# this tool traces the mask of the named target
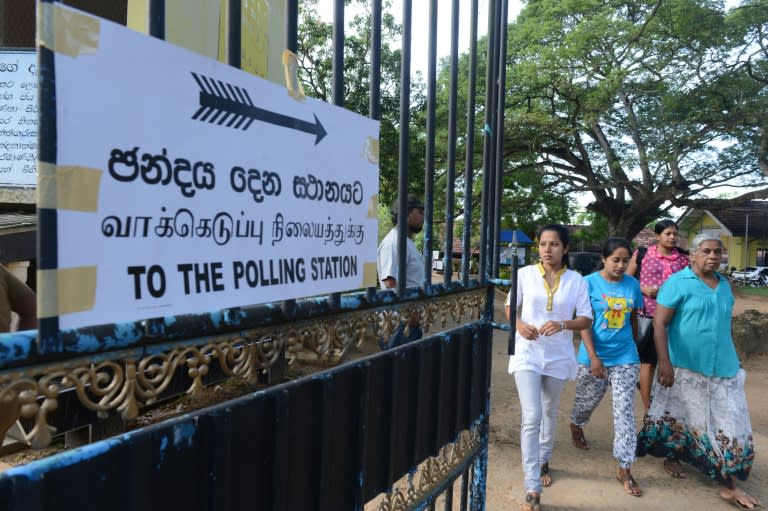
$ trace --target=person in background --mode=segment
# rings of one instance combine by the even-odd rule
[[[0,332],[7,332],[11,331],[11,312],[15,312],[19,316],[18,329],[23,330],[36,329],[36,294],[26,284],[17,278],[9,271],[4,266],[0,265]]]
[[[406,235],[406,288],[420,287],[424,279],[424,259],[411,237],[423,230],[424,216],[424,204],[416,195],[409,194],[407,200]],[[377,254],[377,269],[381,290],[393,289],[397,286],[398,264],[398,216],[399,202],[395,201],[392,208],[393,227],[380,243]],[[399,325],[388,342],[380,342],[381,349],[389,349],[421,338],[423,334],[419,324],[419,317],[415,315],[408,319],[408,334],[406,335],[404,322]]]
[[[540,498],[543,488],[552,483],[549,465],[553,453],[559,401],[566,380],[575,378],[577,370],[573,341],[573,331],[590,328],[592,315],[586,282],[579,273],[568,268],[569,233],[563,225],[551,224],[542,228],[538,237],[540,263],[523,267],[518,273],[516,294],[518,309],[515,313],[515,353],[510,357],[508,372],[514,375],[522,410],[521,448],[526,496],[521,508],[525,511],[537,511],[541,509]],[[512,312],[510,308],[511,290],[505,308],[508,321]]]
[[[686,252],[678,248],[678,225],[669,218],[658,222],[653,229],[656,234],[657,244],[647,248],[640,248],[635,251],[630,262],[627,274],[634,276],[639,280],[644,299],[641,315],[653,319],[656,306],[656,296],[661,285],[673,274],[689,266],[689,260]],[[649,409],[651,402],[651,387],[656,366],[656,350],[653,342],[646,342],[639,351],[640,362],[639,383],[639,388],[645,411]],[[671,456],[664,461],[664,470],[673,477],[680,478],[685,477],[680,463]]]
[[[609,238],[602,248],[602,268],[586,277],[594,318],[591,328],[581,332],[582,341],[577,356],[579,365],[576,389],[570,425],[573,444],[579,449],[588,449],[583,429],[602,399],[609,385],[612,389],[614,430],[613,455],[619,462],[618,477],[628,495],[640,496],[642,491],[630,472],[630,466],[635,460],[637,434],[634,412],[634,397],[640,363],[635,342],[637,334],[637,314],[643,303],[643,298],[638,281],[625,273],[629,264],[631,251],[629,243],[624,238]]]
[[[657,380],[654,384],[654,397],[638,437],[637,454],[665,457],[671,452],[679,459],[687,462],[719,483],[721,497],[745,509],[753,509],[760,505],[759,500],[737,487],[735,479],[746,480],[753,464],[755,454],[750,420],[744,387],[745,373],[741,367],[732,338],[732,316],[735,300],[728,281],[717,272],[722,259],[723,245],[719,238],[703,232],[695,237],[691,246],[691,266],[669,277],[658,292],[654,321],[654,339],[658,356]]]

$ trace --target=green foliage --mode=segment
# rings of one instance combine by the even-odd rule
[[[529,0],[509,32],[505,155],[512,163],[513,184],[521,196],[550,192],[564,198],[583,191],[592,195],[591,211],[595,221],[605,220],[608,234],[631,238],[650,221],[664,215],[673,207],[713,207],[703,193],[725,186],[763,187],[762,193],[739,196],[720,207],[768,194],[757,165],[765,165],[768,86],[766,70],[768,39],[768,3],[764,0],[749,0],[732,12],[725,12],[721,2],[706,0],[640,0],[629,2],[606,0]]]
[[[605,216],[598,215],[590,211],[578,214],[575,219],[577,225],[586,225],[590,228],[581,229],[573,234],[571,242],[572,250],[577,251],[582,251],[585,245],[593,245],[598,244],[608,238],[608,222]]]
[[[383,239],[389,232],[393,227],[391,211],[389,207],[379,202],[377,211],[378,225],[378,236],[377,245],[380,244]]]
[[[550,223],[569,223],[576,205],[575,200],[560,187],[551,185],[547,181],[542,179],[541,173],[533,169],[522,168],[515,171],[508,172],[504,181],[505,185],[504,194],[502,198],[502,228],[516,228],[521,230],[532,238],[538,227]]]
[[[513,168],[509,159],[505,156],[501,203],[501,229],[517,228],[531,236],[539,225],[554,222],[568,222],[575,205],[573,198],[567,195],[562,186],[554,186],[535,169]],[[484,138],[488,133],[484,130],[485,72],[487,56],[487,41],[484,37],[478,43],[475,108],[475,122],[471,130],[474,135],[474,149],[470,162],[473,179],[471,217],[473,238],[471,242],[474,247],[478,244],[481,230],[479,226],[481,200]],[[469,54],[460,55],[458,66],[457,97],[456,180],[454,189],[455,199],[454,210],[456,215],[462,214],[467,215],[465,194],[466,154],[468,148],[467,125],[469,61]],[[439,66],[437,88],[437,113],[436,160],[435,164],[436,182],[435,189],[443,191],[447,188],[448,146],[449,139],[447,129],[449,117],[450,68],[448,59],[444,59]],[[446,208],[446,197],[444,193],[435,196],[435,211],[443,212]],[[436,240],[442,236],[441,218],[436,218]],[[460,222],[454,225],[454,237],[461,237]]]
[[[738,8],[726,12],[720,0],[528,0],[518,19],[509,27],[501,228],[518,228],[531,235],[543,222],[568,222],[573,214],[577,192],[590,194],[589,219],[594,228],[580,242],[615,235],[631,238],[647,224],[670,214],[671,207],[725,208],[753,198],[768,197],[765,179],[768,171],[768,1],[743,0]],[[467,150],[468,54],[459,57],[457,85],[449,83],[449,60],[440,62],[437,87],[434,236],[437,246],[443,234],[447,187],[454,186],[454,214],[472,215],[472,231],[477,239],[482,184],[485,81],[487,40],[478,43],[475,124],[469,128],[476,138],[468,169],[473,177],[472,211],[465,211],[468,198],[464,196],[465,154]],[[391,204],[397,193],[399,131],[400,53],[396,48],[401,29],[387,13],[383,27],[380,159],[380,203]],[[317,0],[303,0],[299,33],[300,76],[309,95],[331,100],[331,26],[317,16]],[[345,107],[363,114],[368,113],[370,20],[365,0],[346,0],[363,8],[348,21],[345,45]],[[426,138],[426,104],[422,80],[412,82],[411,119],[407,171],[410,191],[423,193]],[[454,85],[458,88],[457,137],[453,141],[447,136],[449,90]],[[758,192],[718,200],[706,198],[723,191],[725,186],[759,188]],[[456,142],[456,181],[449,184],[447,177],[449,143]]]

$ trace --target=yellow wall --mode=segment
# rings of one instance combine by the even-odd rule
[[[768,248],[768,242],[763,238],[758,238],[750,237],[748,248],[748,252],[747,263],[745,266],[757,266],[757,252],[758,248],[764,249]]]
[[[127,26],[137,31],[144,33],[148,32],[149,19],[148,14],[148,0],[128,0],[127,9]]]
[[[220,39],[226,42],[226,37],[220,37],[219,22],[225,13],[221,5],[223,0],[165,0],[165,14],[166,18],[165,39],[170,42],[212,58],[217,58],[219,53]]]
[[[281,79],[282,64],[281,59],[285,38],[284,1],[270,0],[242,0],[241,68],[245,70],[279,83]],[[271,71],[277,71],[273,76]]]
[[[283,0],[243,0],[241,10],[241,68],[277,83],[283,83],[282,53],[285,43],[285,9]],[[165,32],[167,41],[223,62],[227,59],[227,0],[166,0],[166,23]],[[148,0],[128,0],[127,24],[130,28],[144,33],[148,33]]]

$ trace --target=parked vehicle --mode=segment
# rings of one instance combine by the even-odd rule
[[[756,267],[747,267],[743,270],[735,271],[730,275],[731,280],[735,283],[743,283],[745,284],[751,281],[757,280],[759,276],[763,275],[766,270],[768,270],[768,267],[760,266]]]
[[[768,268],[764,268],[758,271],[756,276],[747,280],[746,285],[753,287],[761,288],[768,287]]]
[[[568,255],[570,267],[585,276],[593,272],[599,268],[602,262],[600,254],[595,252],[569,252]]]

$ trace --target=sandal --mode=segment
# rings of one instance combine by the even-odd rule
[[[552,482],[552,478],[550,472],[548,462],[544,462],[546,463],[541,464],[540,477],[541,483],[543,487],[547,487],[551,486]]]
[[[685,478],[686,476],[681,464],[677,459],[669,458],[665,458],[663,465],[664,469],[671,477],[676,478]]]
[[[520,505],[522,511],[541,511],[540,498],[540,494],[527,493],[525,498],[525,502]]]
[[[628,470],[624,472],[620,472],[616,478],[623,486],[627,494],[638,497],[642,495],[642,491],[636,481]]]
[[[574,446],[580,449],[587,450],[590,448],[585,438],[584,433],[582,428],[572,423],[571,422],[570,427],[572,438],[572,442]]]

